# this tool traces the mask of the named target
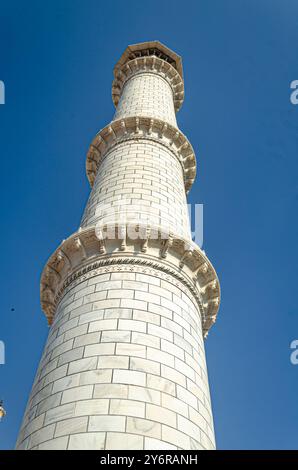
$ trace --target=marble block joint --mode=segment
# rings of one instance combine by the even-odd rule
[[[16,449],[159,449],[215,449],[215,442],[204,343],[204,338],[216,320],[220,299],[220,286],[215,271],[205,254],[191,239],[186,196],[196,178],[196,160],[193,148],[185,135],[178,128],[176,114],[184,100],[184,84],[181,57],[157,41],[128,46],[115,67],[112,96],[116,109],[113,120],[94,137],[87,154],[86,171],[92,189],[78,230],[63,241],[49,259],[42,273],[40,291],[42,308],[50,326],[49,334],[35,378],[16,445]],[[133,237],[128,225],[115,224],[114,237],[98,236],[98,223],[106,231],[111,221],[105,219],[100,209],[104,205],[116,206],[120,202],[137,221],[131,224],[138,237]],[[142,225],[150,211],[154,223],[142,231]],[[164,236],[166,224],[169,229],[168,235]]]

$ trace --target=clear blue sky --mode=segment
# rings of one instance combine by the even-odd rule
[[[204,203],[204,248],[217,270],[221,282],[222,302],[217,324],[212,330],[206,343],[218,448],[298,448],[298,408],[297,403],[298,367],[290,364],[290,342],[298,337],[297,279],[298,133],[298,107],[290,103],[290,82],[298,78],[298,4],[296,0],[270,0],[122,1],[104,2],[92,0],[28,1],[0,0],[0,78],[6,84],[6,104],[0,108],[1,196],[1,318],[0,339],[6,343],[7,364],[0,367],[0,396],[5,402],[7,417],[0,425],[0,449],[13,448],[24,409],[48,330],[39,302],[39,277],[46,260],[60,242],[77,228],[89,191],[85,170],[85,157],[88,146],[97,131],[111,120],[114,110],[111,98],[112,68],[129,43],[158,39],[183,56],[186,98],[178,117],[180,127],[192,142],[198,158],[198,177],[188,199],[193,203]]]

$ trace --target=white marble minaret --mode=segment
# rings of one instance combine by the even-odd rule
[[[116,109],[113,121],[98,133],[91,144],[87,157],[87,173],[92,189],[79,229],[62,243],[48,261],[41,278],[41,304],[51,326],[18,438],[17,449],[211,449],[215,446],[212,416],[203,339],[216,318],[220,294],[216,273],[206,256],[191,240],[186,195],[195,179],[196,163],[192,146],[177,126],[176,114],[183,102],[184,88],[181,58],[158,41],[128,46],[115,67],[112,94]]]

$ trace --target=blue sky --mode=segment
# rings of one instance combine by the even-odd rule
[[[186,98],[178,117],[179,126],[193,144],[198,160],[198,177],[189,197],[189,203],[204,203],[204,249],[216,268],[221,283],[222,301],[217,323],[210,333],[206,344],[218,449],[278,449],[298,448],[297,405],[298,367],[290,363],[290,342],[298,337],[297,279],[298,131],[298,107],[290,103],[290,82],[298,78],[298,3],[294,0],[257,0],[137,1],[53,0],[45,2],[32,1],[0,0],[0,78],[6,85],[6,104],[0,108],[1,196],[1,315],[0,338],[6,345],[6,365],[0,365],[0,396],[5,402],[7,417],[0,425],[0,449],[13,448],[24,409],[48,330],[39,302],[39,277],[46,260],[60,242],[77,228],[90,190],[85,173],[85,157],[88,146],[97,131],[111,121],[114,110],[111,98],[112,68],[128,44],[157,39],[183,56]]]

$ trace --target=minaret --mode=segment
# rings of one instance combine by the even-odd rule
[[[212,449],[215,445],[213,424],[203,339],[214,322],[218,309],[220,293],[217,276],[205,253],[192,241],[187,206],[186,195],[195,179],[196,161],[192,146],[177,125],[176,114],[183,102],[184,88],[181,58],[161,43],[154,41],[128,46],[115,67],[112,95],[116,110],[114,118],[92,141],[87,157],[87,173],[92,189],[79,229],[61,244],[47,262],[41,277],[41,304],[50,325],[49,335],[35,379],[17,442],[17,449]]]

